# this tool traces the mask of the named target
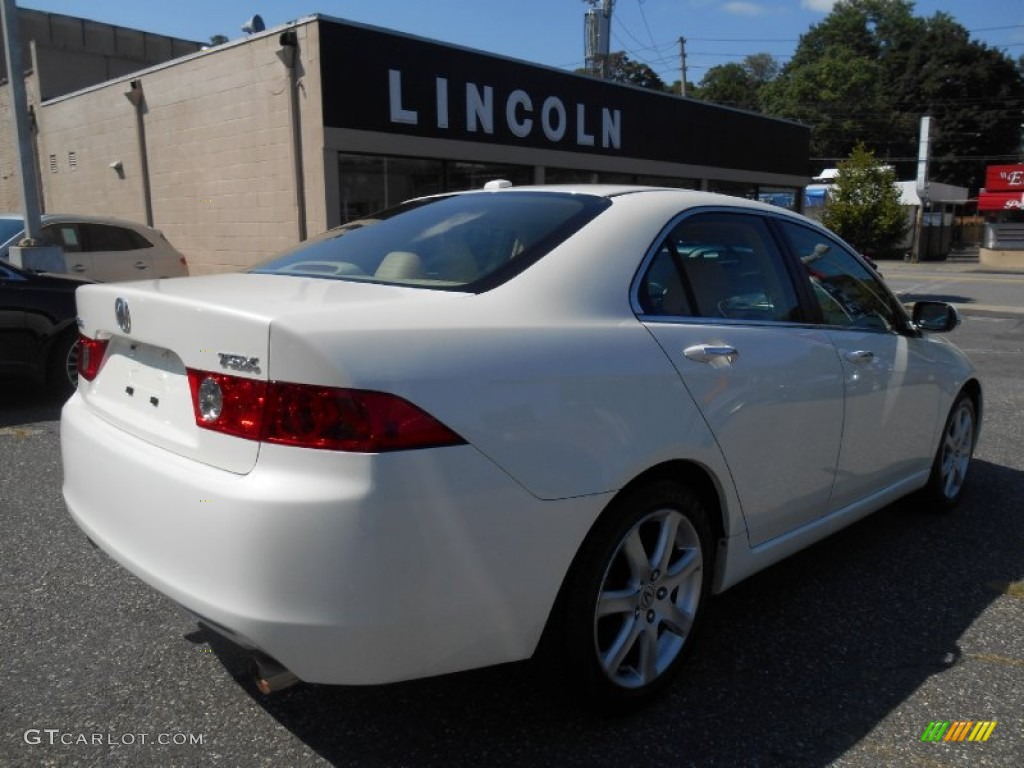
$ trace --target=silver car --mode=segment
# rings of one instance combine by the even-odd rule
[[[42,238],[45,244],[62,246],[64,253],[68,272],[96,281],[103,282],[185,276],[189,274],[187,262],[184,256],[169,243],[160,231],[140,224],[114,218],[60,214],[44,214],[42,218]],[[9,248],[24,238],[24,220],[20,214],[0,214],[0,259],[7,260]]]

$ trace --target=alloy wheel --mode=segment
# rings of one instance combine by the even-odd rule
[[[949,500],[957,497],[963,485],[972,458],[974,434],[974,420],[973,409],[969,400],[962,400],[948,422],[943,440],[942,454],[940,459],[941,485],[943,495]]]
[[[653,511],[639,520],[619,542],[604,574],[595,608],[594,623],[594,640],[600,667],[611,682],[624,688],[639,688],[650,684],[666,671],[680,654],[691,632],[703,592],[703,559],[700,536],[691,521],[679,510],[668,508]]]

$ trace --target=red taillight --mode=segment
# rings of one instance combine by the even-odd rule
[[[92,339],[80,334],[79,338],[78,375],[86,380],[91,381],[95,379],[103,360],[110,339]]]
[[[400,397],[383,393],[281,382],[264,382],[216,373],[188,370],[196,423],[200,427],[250,439],[300,447],[372,453],[461,444],[464,440],[424,411]]]
[[[196,424],[201,427],[224,433],[255,440],[261,439],[268,382],[190,369],[188,373]],[[220,404],[214,409],[209,391],[214,387],[219,393]]]

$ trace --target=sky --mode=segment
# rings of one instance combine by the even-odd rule
[[[584,66],[584,0],[275,0],[268,2],[257,0],[17,0],[18,6],[90,19],[201,42],[219,33],[233,40],[244,36],[240,26],[257,13],[269,28],[315,13],[355,21],[535,63],[569,70]],[[686,38],[687,80],[697,84],[710,66],[741,61],[749,54],[767,52],[784,64],[792,54],[801,34],[825,18],[835,0],[616,0],[613,13],[611,51],[625,51],[632,59],[648,64],[669,84],[680,79],[679,37]],[[915,15],[926,16],[945,11],[971,32],[973,37],[1016,58],[1024,54],[1024,0],[916,0]]]

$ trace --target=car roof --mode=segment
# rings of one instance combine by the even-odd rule
[[[144,229],[151,229],[144,224],[129,220],[105,216],[81,214],[51,213],[43,213],[40,220],[45,223],[78,222],[107,224]],[[8,213],[0,213],[0,219],[24,221],[23,214],[6,212]]]
[[[588,195],[612,199],[629,195],[655,195],[673,198],[675,204],[682,208],[727,206],[732,207],[743,207],[761,211],[780,212],[793,212],[775,205],[745,198],[707,191],[669,187],[663,187],[638,185],[577,183],[570,184],[511,186],[496,188],[468,190],[456,194],[505,194],[521,192],[532,192]]]

